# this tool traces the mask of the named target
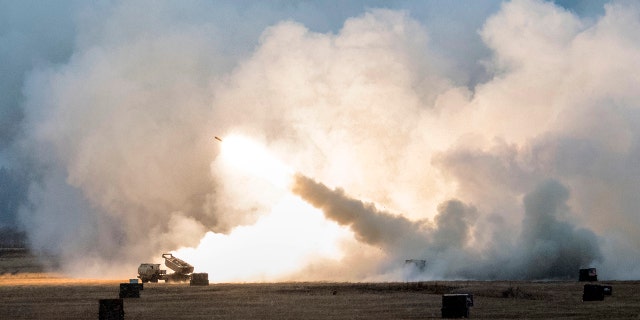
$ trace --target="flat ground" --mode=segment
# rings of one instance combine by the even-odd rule
[[[488,281],[434,281],[430,282],[394,283],[218,283],[200,287],[184,284],[146,283],[138,298],[124,298],[125,319],[440,319],[442,293],[474,293],[474,305],[470,312],[470,318],[507,319],[525,318],[602,319],[640,319],[640,281],[613,281],[605,283],[613,286],[613,294],[598,302],[582,302],[583,283],[575,281],[555,282]],[[0,319],[94,319],[98,317],[99,299],[119,297],[119,283],[128,279],[106,280],[70,279],[42,273],[5,272],[0,278]]]

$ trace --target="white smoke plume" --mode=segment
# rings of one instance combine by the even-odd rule
[[[0,92],[11,92],[0,100],[0,165],[24,172],[29,187],[16,218],[28,234],[32,248],[58,257],[57,263],[68,274],[88,276],[132,275],[139,263],[157,259],[163,251],[193,248],[206,261],[208,238],[233,247],[235,239],[261,239],[237,235],[259,227],[275,228],[268,215],[278,216],[283,197],[290,193],[245,173],[236,172],[225,165],[213,137],[237,134],[252,138],[303,175],[297,177],[294,192],[323,211],[325,227],[335,235],[324,244],[318,234],[291,231],[313,226],[302,222],[281,227],[280,234],[291,235],[291,242],[315,244],[302,248],[286,272],[264,272],[261,277],[234,275],[232,280],[396,280],[406,259],[426,259],[424,278],[524,279],[571,278],[580,267],[597,266],[601,278],[628,279],[640,276],[635,259],[639,247],[640,133],[640,77],[640,4],[617,0],[602,5],[572,6],[570,1],[514,0],[454,4],[439,2],[345,2],[180,2],[144,1],[99,3],[67,2],[54,10],[31,12],[10,1],[0,3],[0,57],[4,60]],[[284,240],[266,247],[242,246],[245,255],[286,252]],[[308,208],[283,210],[318,219]],[[53,43],[46,30],[65,32]],[[51,28],[29,28],[37,20]],[[51,16],[66,17],[59,26]],[[339,233],[329,222],[343,226]]]

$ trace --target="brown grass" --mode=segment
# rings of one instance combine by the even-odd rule
[[[435,319],[440,318],[441,293],[473,292],[475,305],[471,310],[471,318],[502,319],[529,318],[547,319],[556,318],[583,319],[627,319],[640,317],[640,298],[636,293],[640,287],[640,282],[610,282],[615,292],[604,301],[590,302],[581,302],[583,282],[521,282],[440,281],[412,283],[274,283],[214,284],[203,287],[190,286],[186,284],[146,284],[139,298],[125,298],[125,315],[127,319]],[[0,284],[0,319],[96,319],[98,312],[98,300],[104,298],[118,298],[120,280],[84,280],[22,275],[18,276],[2,276]]]
[[[433,281],[429,282],[394,283],[224,283],[201,287],[182,284],[146,283],[138,298],[124,299],[125,319],[440,319],[441,295],[447,293],[473,293],[475,306],[471,310],[471,318],[500,319],[555,319],[636,319],[640,317],[640,281],[620,281],[606,282],[613,286],[613,295],[596,302],[581,302],[583,283],[575,281],[552,282],[500,281]],[[100,299],[119,297],[119,283],[127,280],[68,279],[54,274],[32,273],[10,273],[0,276],[0,319],[97,319]]]

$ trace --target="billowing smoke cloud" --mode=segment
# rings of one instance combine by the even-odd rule
[[[526,270],[526,275],[533,278],[552,277],[570,277],[575,274],[575,270],[582,266],[588,265],[601,257],[597,236],[589,229],[579,229],[567,222],[559,221],[558,216],[568,215],[569,211],[566,205],[569,195],[568,190],[560,184],[554,181],[549,181],[544,183],[531,193],[527,194],[524,199],[525,215],[521,229],[522,234],[521,238],[524,256],[522,267]]]
[[[576,270],[601,258],[597,236],[590,230],[578,229],[569,222],[561,221],[558,217],[568,213],[566,202],[569,195],[568,190],[555,181],[545,182],[524,198],[524,214],[519,241],[497,237],[490,239],[492,247],[484,248],[474,245],[474,233],[487,231],[485,229],[473,230],[477,216],[476,209],[457,200],[450,200],[440,205],[432,225],[421,222],[412,222],[401,216],[379,210],[372,204],[348,197],[340,188],[333,190],[303,175],[297,175],[292,190],[304,200],[322,210],[327,217],[353,230],[357,240],[370,245],[382,247],[392,261],[397,261],[403,257],[417,257],[426,262],[420,273],[412,273],[411,279],[460,278],[509,279],[573,278]],[[510,251],[495,251],[496,247],[506,248]],[[398,272],[392,269],[386,272]]]
[[[639,209],[640,105],[640,37],[640,6],[633,2],[615,1],[597,6],[563,1],[517,0],[453,4],[440,2],[351,2],[337,5],[325,2],[168,2],[146,1],[98,3],[70,2],[42,11],[31,11],[18,2],[3,3],[0,12],[0,93],[0,177],[3,189],[24,190],[19,195],[2,191],[2,221],[18,224],[27,231],[32,248],[58,256],[63,270],[76,275],[130,274],[140,262],[157,258],[162,251],[196,246],[207,232],[226,233],[256,223],[272,210],[286,192],[258,179],[226,168],[213,137],[237,133],[258,141],[299,172],[295,192],[353,233],[353,239],[339,243],[342,256],[338,261],[310,254],[306,265],[277,279],[397,280],[405,259],[426,259],[425,278],[565,278],[575,274],[578,267],[597,266],[602,278],[628,279],[640,276],[634,257],[640,253]],[[296,242],[320,241],[297,233]]]

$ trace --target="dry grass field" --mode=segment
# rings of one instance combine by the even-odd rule
[[[606,297],[604,301],[581,302],[583,283],[575,281],[560,282],[480,281],[434,281],[405,283],[223,283],[200,287],[183,284],[146,283],[138,298],[125,298],[124,305],[125,319],[439,319],[442,293],[474,293],[474,304],[469,317],[481,319],[553,319],[640,319],[640,281],[605,282],[613,286],[613,295]],[[99,299],[119,297],[119,283],[128,279],[107,280],[69,279],[49,274],[14,272],[0,269],[4,273],[0,278],[0,319],[94,319],[98,317]],[[0,263],[7,266],[6,259]]]

